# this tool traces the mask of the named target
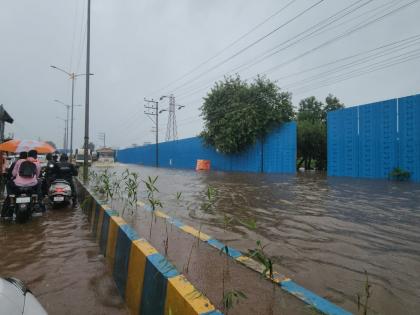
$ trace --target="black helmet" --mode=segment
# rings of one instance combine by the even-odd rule
[[[68,161],[68,157],[67,154],[63,153],[60,158],[60,162],[67,162]]]

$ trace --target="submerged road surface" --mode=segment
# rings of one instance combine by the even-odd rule
[[[86,217],[80,209],[65,208],[67,209],[48,210],[43,216],[33,218],[25,224],[18,224],[2,221],[0,223],[0,276],[10,276],[22,279],[43,305],[49,314],[128,314],[111,277],[106,268],[104,258],[99,253],[99,249],[89,232],[89,224]]]
[[[156,185],[160,192],[157,196],[163,203],[163,211],[181,219],[184,223],[199,228],[202,224],[202,231],[244,252],[254,247],[257,239],[267,245],[266,250],[276,263],[276,269],[312,291],[357,314],[357,293],[364,297],[365,269],[368,273],[372,291],[368,302],[369,314],[394,314],[417,315],[420,309],[420,185],[411,183],[335,178],[314,174],[281,175],[211,172],[198,173],[193,171],[149,168],[140,166],[115,164],[114,171],[120,173],[126,168],[139,173],[142,180],[148,176],[159,176]],[[215,209],[210,213],[202,212],[206,189],[210,185],[217,190]],[[250,219],[256,219],[256,230],[247,227]],[[142,198],[146,200],[145,188],[142,184],[140,191]],[[177,191],[182,193],[181,199],[176,197]],[[230,217],[227,229],[225,216]]]

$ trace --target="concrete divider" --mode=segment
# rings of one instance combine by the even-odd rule
[[[115,283],[120,294],[124,299],[131,314],[150,315],[222,315],[203,294],[195,289],[193,285],[182,275],[178,272],[172,264],[144,239],[140,238],[138,234],[114,211],[94,198],[93,194],[79,182],[80,196],[85,199],[82,203],[82,209],[87,213],[93,234],[99,243],[100,249],[111,269]]]

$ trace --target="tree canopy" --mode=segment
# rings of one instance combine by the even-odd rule
[[[337,97],[330,94],[325,98],[325,105],[323,102],[319,101],[313,96],[304,99],[300,101],[297,115],[298,127],[298,158],[301,160],[297,163],[299,168],[303,163],[306,170],[311,168],[312,161],[315,161],[315,167],[320,170],[325,170],[327,162],[327,128],[326,121],[328,112],[334,110],[339,109],[344,107]]]
[[[244,81],[238,76],[234,77],[227,77],[222,81],[217,82],[205,98],[201,109],[204,122],[204,130],[200,135],[206,144],[214,147],[219,151],[226,154],[241,152],[257,141],[262,138],[274,128],[285,122],[291,121],[294,117],[294,113],[290,93],[282,92],[278,86],[273,82],[263,77],[259,77],[250,83]]]

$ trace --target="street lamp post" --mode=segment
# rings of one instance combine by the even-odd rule
[[[89,93],[90,75],[87,75],[86,78],[85,111],[85,124],[84,147],[84,158],[83,179],[86,184],[88,178],[88,157],[89,135]],[[90,26],[91,4],[91,0],[88,0],[87,5],[87,40],[86,49],[87,47],[86,56],[86,74],[90,74]]]
[[[57,119],[64,121],[65,125],[64,130],[63,149],[67,152],[68,145],[67,140],[68,142],[68,119],[69,118],[65,119],[61,117],[56,116],[56,120]]]
[[[67,144],[66,151],[67,151],[69,144],[69,120],[71,126],[71,130],[73,130],[73,124],[74,120],[73,115],[73,108],[75,107],[79,107],[84,106],[79,104],[75,105],[72,101],[72,105],[67,104],[59,100],[55,99],[54,101],[66,107],[67,111],[67,123],[66,127],[67,133]],[[72,135],[70,135],[70,155],[72,155]],[[70,121],[69,116],[69,112],[71,108],[72,112],[71,110],[71,121]]]
[[[65,135],[66,142],[65,140],[65,148],[64,148],[67,154],[68,149],[69,139],[69,114],[70,108],[71,106],[64,103],[58,100],[54,100],[54,101],[63,105],[66,109],[66,117],[65,121],[66,121],[65,128],[66,132],[65,130],[66,137]]]
[[[68,106],[71,106],[70,131],[70,153],[72,156],[73,152],[73,134],[74,110],[74,93],[75,79],[80,76],[84,76],[87,74],[85,73],[81,73],[75,74],[77,73],[67,71],[63,69],[53,65],[49,66],[54,69],[62,72],[66,74],[72,81],[72,82],[71,105]],[[90,75],[94,75],[91,72]]]

